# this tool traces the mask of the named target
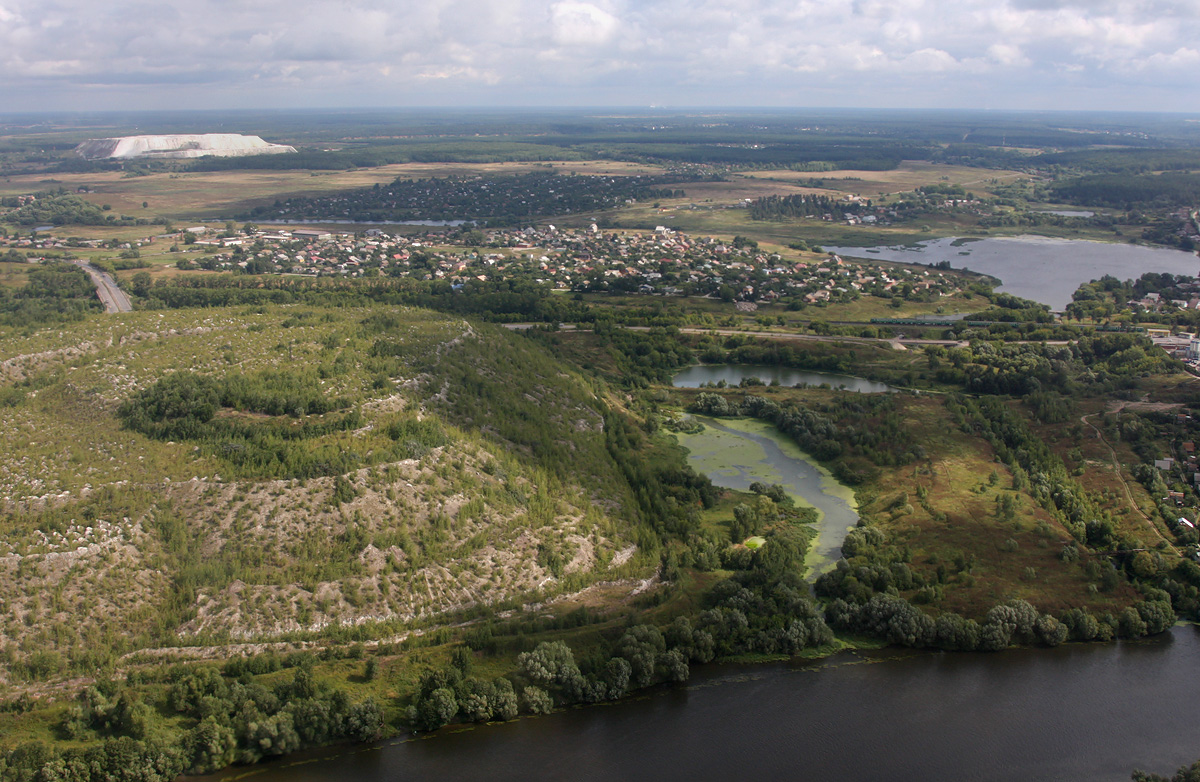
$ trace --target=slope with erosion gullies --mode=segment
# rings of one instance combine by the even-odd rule
[[[0,499],[5,515],[0,543],[0,639],[12,678],[44,678],[151,646],[212,644],[358,626],[355,637],[385,635],[409,620],[558,593],[635,572],[631,499],[604,446],[604,404],[586,380],[519,335],[417,309],[267,307],[238,310],[138,312],[0,340],[0,359],[21,370],[5,377],[0,415]]]

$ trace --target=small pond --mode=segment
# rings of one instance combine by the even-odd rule
[[[842,374],[767,365],[722,365],[695,365],[676,374],[673,379],[673,386],[680,388],[697,388],[709,383],[716,384],[723,380],[727,386],[738,386],[743,379],[755,377],[767,384],[776,383],[783,386],[794,386],[800,384],[815,386],[826,384],[833,388],[842,388],[846,390],[864,393],[882,393],[896,390],[884,383]]]

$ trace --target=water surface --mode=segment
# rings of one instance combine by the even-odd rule
[[[255,769],[233,769],[212,779],[244,775],[258,782],[401,782],[442,779],[470,782],[526,782],[530,780],[697,782],[701,780],[844,780],[1022,782],[1033,780],[1126,781],[1134,767],[1166,774],[1200,756],[1200,680],[1194,669],[1200,654],[1200,635],[1194,627],[1180,627],[1153,640],[1112,644],[1070,645],[1051,650],[1014,650],[991,654],[877,652],[841,654],[812,665],[713,666],[696,670],[690,683],[607,706],[573,709],[547,716],[346,750],[309,754]]]
[[[751,483],[759,481],[769,484],[780,484],[799,505],[816,508],[819,517],[815,527],[818,536],[812,540],[805,560],[810,580],[834,565],[841,555],[841,542],[858,521],[853,491],[808,457],[792,440],[768,423],[752,419],[717,419],[695,416],[706,427],[701,434],[676,434],[680,444],[689,451],[688,462],[694,469],[705,474],[719,487],[748,491]]]
[[[738,386],[744,378],[756,377],[767,384],[775,382],[783,386],[793,386],[800,384],[815,386],[826,384],[833,388],[842,388],[846,390],[865,393],[880,393],[895,390],[886,384],[848,375],[811,370],[792,369],[784,366],[718,364],[692,366],[673,376],[673,386],[681,388],[697,388],[707,383],[717,383],[723,380],[729,386]]]
[[[965,268],[993,276],[1004,282],[997,290],[1049,305],[1055,311],[1063,311],[1079,285],[1108,274],[1121,280],[1135,279],[1148,272],[1162,272],[1193,276],[1200,272],[1200,262],[1194,253],[1135,245],[1027,236],[999,238],[990,238],[962,243],[954,238],[937,239],[910,246],[868,248],[824,247],[826,251],[848,256],[873,257],[908,263],[935,264],[946,260],[955,268]]]

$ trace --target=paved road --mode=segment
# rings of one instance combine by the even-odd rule
[[[83,261],[77,260],[73,262],[86,271],[96,286],[98,296],[105,305],[108,313],[129,312],[133,310],[131,301],[109,274]]]

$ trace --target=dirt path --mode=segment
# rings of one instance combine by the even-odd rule
[[[1159,538],[1168,545],[1176,555],[1181,555],[1172,542],[1168,540],[1150,518],[1142,510],[1134,500],[1131,490],[1123,474],[1122,467],[1112,446],[1104,437],[1100,429],[1087,420],[1093,414],[1081,416],[1080,421],[1090,427],[1095,431],[1098,438],[1110,452],[1114,471],[1123,486],[1129,505],[1139,513]]]

